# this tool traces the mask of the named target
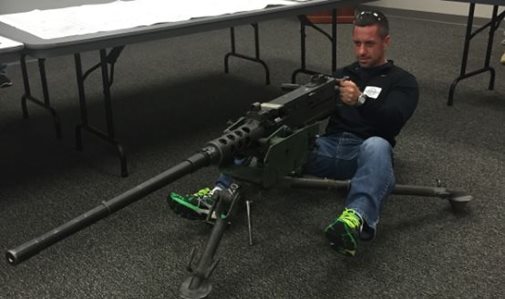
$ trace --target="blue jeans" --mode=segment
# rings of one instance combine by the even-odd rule
[[[395,182],[393,167],[393,150],[389,142],[380,137],[361,138],[353,134],[344,132],[336,134],[326,135],[317,138],[315,148],[310,154],[303,173],[321,177],[342,180],[351,179],[351,187],[345,201],[345,207],[356,211],[362,218],[364,222],[363,229],[360,237],[366,241],[374,237],[382,208],[387,197],[394,188]],[[217,187],[226,188],[232,184],[232,178],[221,174],[216,183]],[[240,164],[241,161],[236,160],[235,163]]]
[[[317,176],[340,180],[351,179],[351,186],[345,202],[345,207],[356,211],[362,218],[364,222],[361,238],[365,240],[372,239],[375,235],[376,229],[385,200],[392,191],[395,184],[395,178],[393,168],[393,150],[389,142],[380,137],[361,138],[353,134],[344,132],[336,134],[322,136],[316,139],[316,147],[311,153],[305,168],[305,173]]]

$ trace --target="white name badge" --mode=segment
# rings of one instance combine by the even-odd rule
[[[363,93],[368,97],[373,99],[377,99],[379,96],[382,90],[382,88],[373,86],[368,86],[364,89]]]

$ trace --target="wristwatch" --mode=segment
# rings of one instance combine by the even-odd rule
[[[367,98],[367,96],[363,93],[361,93],[358,98],[357,101],[356,106],[360,106],[364,104]]]

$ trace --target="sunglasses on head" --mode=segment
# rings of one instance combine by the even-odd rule
[[[367,17],[372,17],[377,21],[381,21],[382,19],[381,15],[379,13],[372,11],[362,11],[355,17],[361,19]]]

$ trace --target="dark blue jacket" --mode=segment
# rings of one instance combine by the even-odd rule
[[[336,71],[335,78],[342,78],[346,76],[356,84],[362,92],[368,87],[374,90],[382,89],[376,99],[368,97],[365,103],[360,106],[350,106],[339,104],[336,113],[330,119],[326,131],[329,134],[340,132],[348,132],[353,133],[363,138],[378,136],[388,140],[393,147],[396,143],[395,138],[399,133],[401,129],[413,113],[417,105],[419,96],[418,84],[414,76],[401,68],[394,65],[392,60],[385,64],[374,68],[361,68],[357,62]]]

